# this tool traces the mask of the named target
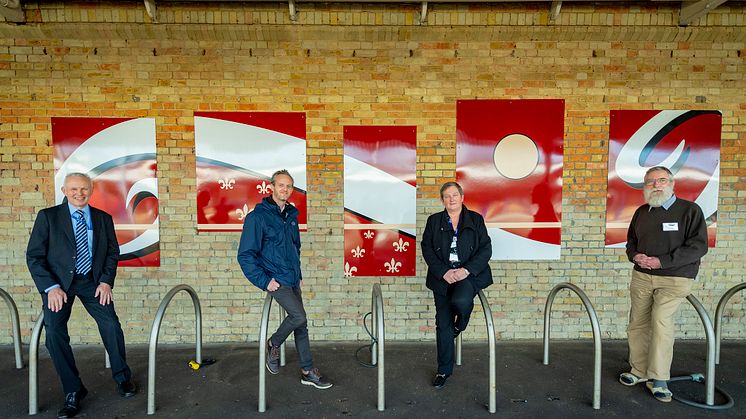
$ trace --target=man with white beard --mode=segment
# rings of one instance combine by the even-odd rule
[[[655,398],[663,402],[671,402],[672,394],[667,385],[670,375],[674,341],[674,326],[673,319],[678,307],[690,293],[693,281],[698,273],[701,258],[708,250],[707,228],[702,209],[696,204],[674,196],[674,181],[672,173],[667,167],[656,166],[648,170],[645,175],[643,192],[646,203],[637,209],[628,228],[626,251],[629,260],[635,264],[629,288],[631,304],[628,329],[629,361],[631,371],[620,374],[619,381],[626,386],[632,386],[644,382]]]

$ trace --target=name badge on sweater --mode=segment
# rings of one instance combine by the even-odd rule
[[[663,231],[678,231],[678,224],[677,222],[674,222],[670,223],[662,223]]]

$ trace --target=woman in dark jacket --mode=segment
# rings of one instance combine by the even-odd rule
[[[436,310],[436,327],[438,370],[433,382],[433,387],[442,388],[453,371],[454,359],[454,338],[467,327],[474,304],[473,299],[480,290],[492,284],[492,276],[489,264],[492,252],[491,242],[482,216],[466,208],[463,204],[463,189],[457,182],[447,182],[440,189],[440,194],[445,210],[428,217],[421,244],[422,254],[428,267],[426,286],[433,291]]]

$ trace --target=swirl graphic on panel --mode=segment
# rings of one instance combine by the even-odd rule
[[[714,248],[716,239],[717,205],[718,198],[722,115],[718,110],[669,110],[665,111],[645,110],[618,110],[610,112],[610,126],[606,232],[605,244],[609,247],[624,247],[629,223],[636,209],[645,202],[642,193],[644,174],[649,167],[666,166],[673,172],[675,179],[674,194],[679,197],[695,202],[701,207],[708,223],[709,246]]]
[[[79,172],[86,173],[93,179],[94,188],[89,204],[107,212],[112,215],[120,248],[120,266],[160,266],[158,198],[158,187],[156,168],[155,120],[151,118],[125,119],[119,118],[66,118],[54,117],[52,121],[52,129],[55,170],[55,202],[60,203],[65,199],[60,189],[68,173]]]

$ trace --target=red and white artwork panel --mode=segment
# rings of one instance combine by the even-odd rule
[[[416,272],[416,126],[344,126],[344,276],[414,276]]]
[[[561,226],[564,116],[564,99],[529,99],[525,100],[457,100],[457,133],[456,166],[457,180],[464,189],[465,205],[484,216],[493,247],[492,260],[546,260],[559,259]]]
[[[93,192],[89,201],[90,205],[103,210],[112,215],[120,248],[119,266],[160,266],[158,190],[157,178],[155,120],[151,118],[94,118],[55,117],[51,118],[55,173],[55,203],[62,203],[64,198],[61,188],[68,173],[84,173],[89,175],[93,182]]]
[[[294,179],[294,191],[289,200],[299,211],[299,223],[302,231],[307,228],[306,181],[306,122],[305,113],[291,112],[195,112],[195,147],[197,171],[197,223],[199,231],[242,231],[244,219],[263,198],[271,195],[272,189],[270,180],[273,173],[282,169],[288,170]]]
[[[716,241],[717,206],[718,199],[722,114],[715,110],[616,110],[610,112],[607,208],[605,242],[607,247],[624,247],[629,223],[636,209],[645,202],[642,193],[646,169],[656,166],[664,166],[671,170],[675,178],[674,193],[678,197],[695,202],[701,207],[707,220],[709,245],[714,248]]]

